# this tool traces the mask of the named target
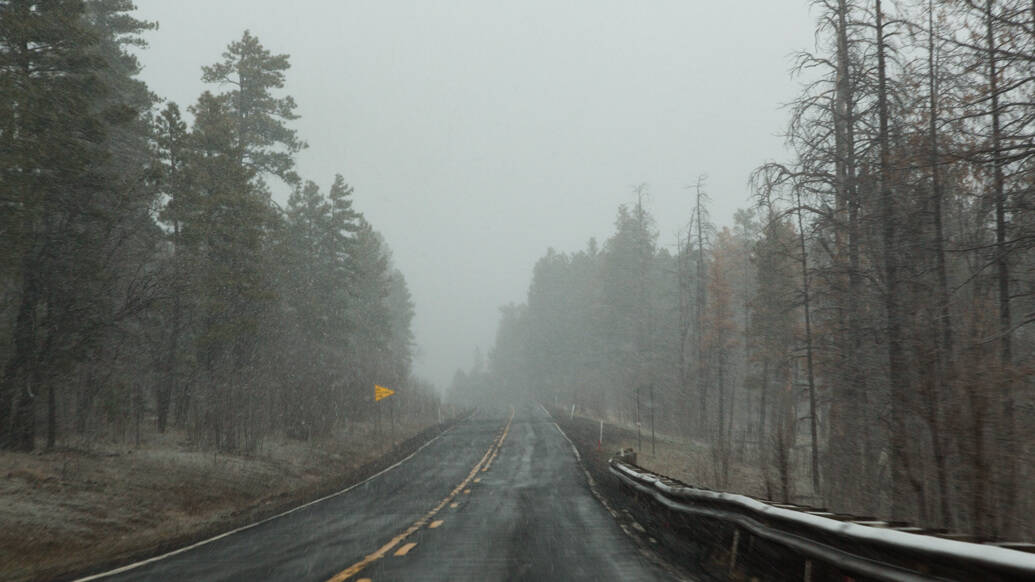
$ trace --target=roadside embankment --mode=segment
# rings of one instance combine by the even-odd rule
[[[711,448],[705,443],[657,433],[653,445],[649,428],[643,427],[638,437],[635,425],[623,425],[610,420],[604,420],[603,441],[601,448],[606,454],[604,460],[613,456],[616,451],[631,448],[637,452],[637,464],[652,471],[673,477],[687,483],[753,496],[763,496],[765,492],[763,475],[757,467],[731,459],[729,481],[724,487],[717,480],[718,465]],[[600,433],[600,419],[578,414],[570,415],[568,411],[557,409],[549,409],[556,421],[578,426],[579,431],[586,433],[586,444],[596,447]]]
[[[437,424],[398,420],[393,435],[379,435],[373,425],[355,424],[349,432],[312,442],[281,439],[271,441],[255,456],[234,455],[196,450],[184,443],[183,433],[151,434],[140,447],[94,443],[87,449],[64,448],[44,453],[0,453],[0,575],[0,579],[15,581],[66,579],[152,556],[258,521],[343,489],[394,464],[460,420],[456,419]]]

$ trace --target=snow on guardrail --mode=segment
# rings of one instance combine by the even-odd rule
[[[823,510],[764,501],[746,496],[697,488],[647,470],[619,458],[610,461],[610,469],[624,485],[649,496],[664,507],[674,512],[724,521],[770,542],[787,547],[809,558],[829,564],[844,572],[880,580],[969,580],[981,575],[983,582],[998,580],[1035,580],[1035,552],[1035,544],[987,544],[948,539],[944,532],[932,532],[902,524],[827,512]]]

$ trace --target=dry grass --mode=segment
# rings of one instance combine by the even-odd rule
[[[110,444],[60,449],[46,453],[0,453],[0,578],[8,581],[44,579],[149,552],[247,521],[339,485],[344,477],[388,451],[392,443],[376,440],[372,426],[354,425],[351,432],[318,442],[279,440],[269,442],[257,456],[246,457],[193,450],[185,445],[181,433],[149,434],[140,448]],[[429,427],[428,423],[397,423],[394,441],[401,442]]]
[[[650,430],[642,430],[642,448],[637,437],[635,425],[627,425],[605,420],[604,445],[615,450],[631,448],[637,451],[637,464],[654,472],[672,477],[691,485],[715,489],[720,489],[711,448],[706,443],[668,435],[656,434],[656,445],[652,451]],[[721,490],[759,497],[764,494],[764,481],[761,472],[757,467],[731,460],[729,484]],[[584,420],[595,422],[600,420],[581,416]]]

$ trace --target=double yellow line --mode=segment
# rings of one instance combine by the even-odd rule
[[[514,415],[513,407],[510,416],[503,430],[496,438],[483,456],[460,484],[456,486],[453,490],[430,511],[411,525],[411,526],[384,545],[358,562],[329,579],[328,582],[342,582],[352,577],[374,562],[384,557],[407,538],[430,522],[434,516],[438,513],[466,488],[480,471],[487,471],[492,462],[497,456],[502,445],[508,434]]]

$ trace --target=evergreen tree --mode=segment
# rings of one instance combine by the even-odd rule
[[[351,395],[353,401],[366,395],[375,383],[379,383],[391,373],[392,319],[387,300],[391,291],[390,259],[382,238],[366,220],[360,219],[351,257],[354,270],[348,316],[351,339],[348,360],[351,367]]]
[[[651,349],[654,316],[653,291],[650,287],[652,264],[655,259],[657,234],[653,227],[653,221],[643,204],[643,192],[639,190],[637,203],[631,210],[621,205],[615,224],[616,232],[604,245],[601,280],[604,334],[610,356],[608,360],[612,377],[621,384],[612,387],[613,402],[620,406],[633,400],[632,392],[646,388],[654,380],[651,360],[653,356]]]
[[[122,47],[150,25],[128,17],[124,4],[16,0],[0,3],[0,83],[4,98],[0,108],[0,180],[3,184],[4,227],[2,231],[5,265],[17,304],[11,345],[0,382],[0,447],[27,450],[34,448],[36,398],[47,394],[48,446],[53,446],[56,435],[56,380],[95,348],[114,323],[140,307],[127,303],[134,288],[127,287],[123,269],[131,243],[147,244],[146,193],[133,180],[139,172],[126,173],[130,150],[113,134],[139,135],[130,125],[139,120],[145,100],[120,93],[121,88],[142,86],[130,78],[136,71]]]
[[[242,419],[254,403],[249,395],[243,394],[243,372],[259,361],[260,340],[270,313],[276,303],[275,291],[269,278],[268,232],[278,225],[279,218],[251,186],[255,171],[240,164],[236,145],[234,119],[224,100],[206,92],[192,109],[195,120],[192,136],[194,153],[191,171],[197,207],[190,213],[196,220],[182,224],[182,239],[197,256],[197,291],[200,299],[198,336],[195,346],[198,361],[206,378],[207,388],[199,405],[201,436],[219,447],[231,449],[258,444],[255,439],[242,440],[244,430],[253,430],[254,424],[244,425]]]
[[[165,431],[175,395],[177,418],[181,424],[185,419],[187,390],[185,383],[186,371],[188,321],[195,307],[190,292],[194,264],[189,246],[184,243],[183,230],[185,225],[197,223],[201,209],[195,197],[195,191],[190,182],[191,138],[186,123],[182,120],[179,108],[175,103],[169,103],[154,120],[154,153],[158,169],[158,189],[165,203],[158,218],[167,225],[169,242],[167,254],[163,263],[165,277],[164,286],[170,295],[167,317],[157,318],[153,328],[164,348],[157,365],[161,373],[155,384],[156,425],[160,433]]]
[[[323,241],[328,257],[329,264],[326,282],[328,296],[331,297],[332,305],[326,315],[329,319],[328,328],[331,339],[340,349],[347,350],[351,331],[348,316],[348,311],[352,293],[352,286],[356,277],[356,266],[353,259],[356,238],[362,218],[361,214],[353,209],[353,189],[339,173],[335,177],[328,194],[329,213],[328,222]],[[340,360],[342,366],[347,365],[343,355]]]
[[[289,65],[287,55],[272,55],[247,31],[240,40],[229,45],[222,62],[203,68],[204,81],[231,86],[228,92],[216,95],[206,91],[191,109],[195,120],[181,167],[175,157],[182,128],[175,111],[167,109],[159,126],[165,132],[167,167],[175,181],[163,217],[173,225],[175,253],[186,252],[192,267],[192,288],[197,298],[193,350],[204,381],[199,394],[184,394],[182,408],[192,407],[196,434],[202,441],[224,449],[254,448],[272,421],[275,388],[261,370],[276,358],[273,342],[265,340],[280,326],[279,303],[273,276],[274,245],[284,221],[270,204],[263,176],[273,175],[289,183],[297,183],[293,156],[303,145],[286,123],[297,118],[291,97],[275,97],[272,91],[282,88]],[[318,261],[320,248],[301,249],[307,262]],[[312,286],[311,278],[300,283]],[[255,382],[245,382],[251,374]]]
[[[392,362],[391,381],[400,384],[410,379],[413,357],[414,335],[412,329],[412,323],[415,313],[415,307],[403,273],[395,268],[391,275],[388,295],[386,299],[391,321],[391,337],[389,345],[389,351]]]
[[[290,68],[289,56],[285,54],[272,54],[246,29],[239,41],[232,42],[223,54],[223,61],[203,68],[203,81],[230,86],[230,91],[220,96],[233,120],[233,143],[240,163],[251,171],[254,177],[259,178],[267,174],[275,176],[291,185],[300,180],[294,170],[294,155],[306,146],[297,136],[297,132],[286,125],[297,118],[296,105],[291,96],[275,97],[272,90],[284,88],[286,71]]]

